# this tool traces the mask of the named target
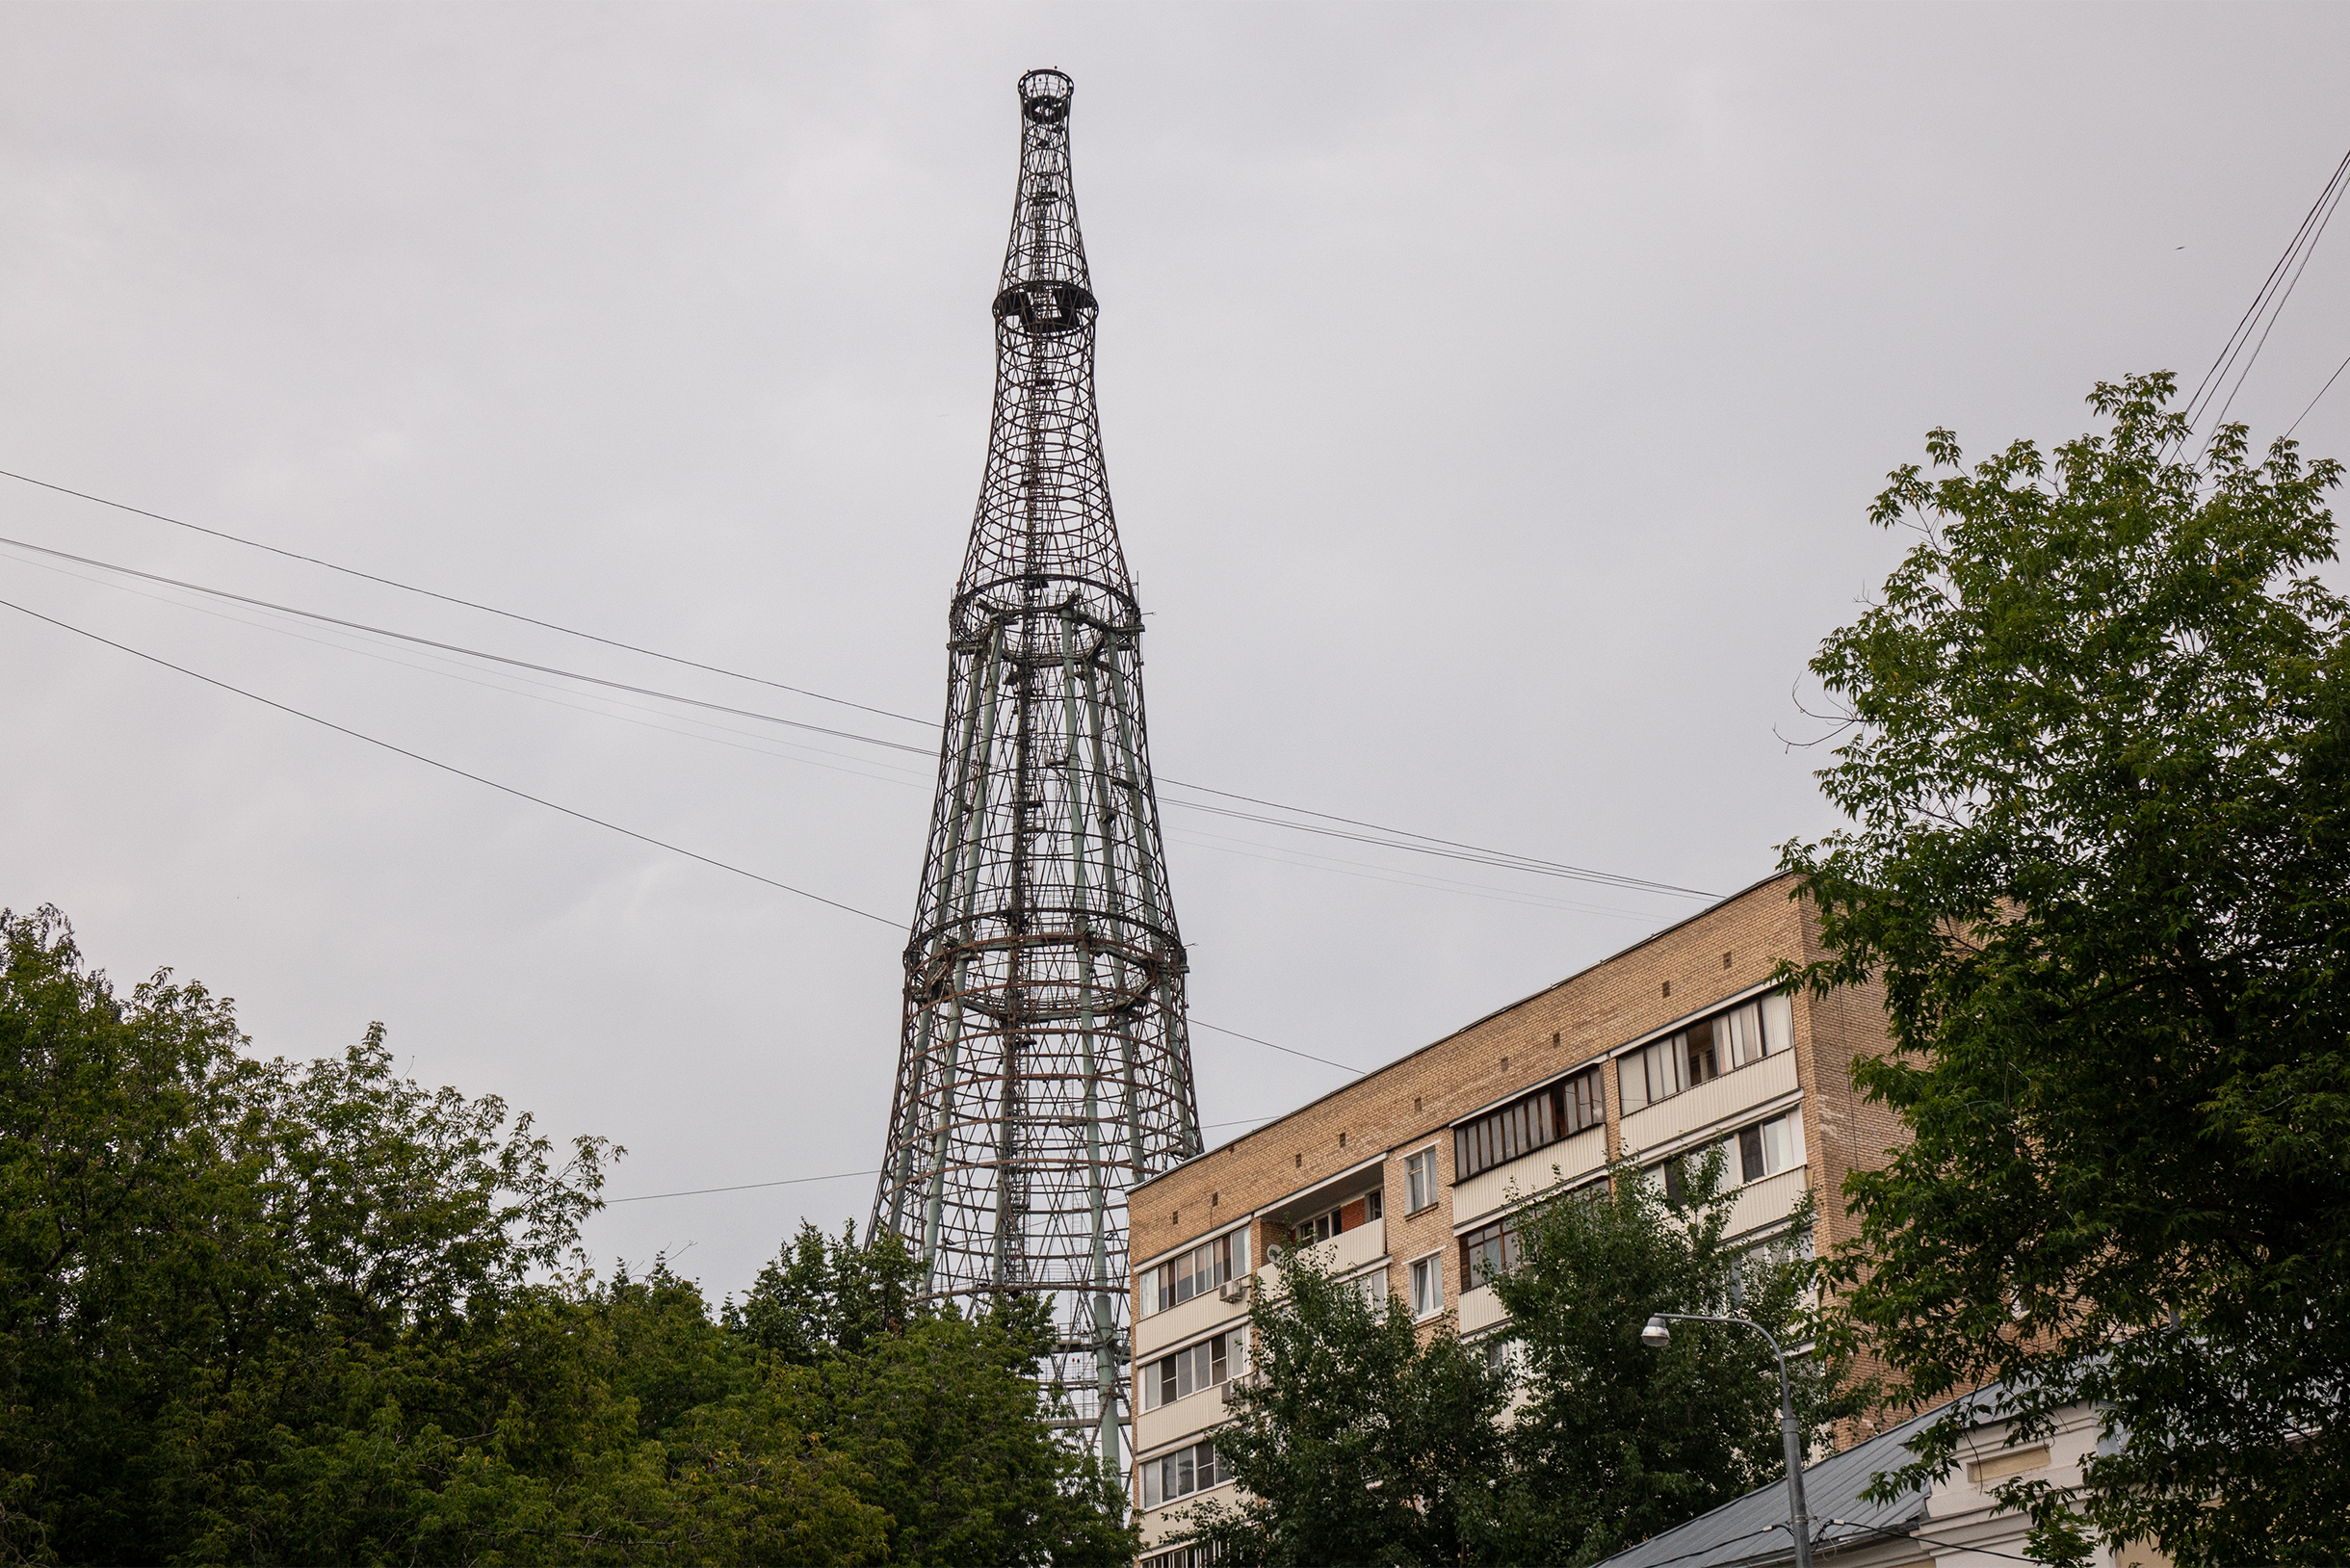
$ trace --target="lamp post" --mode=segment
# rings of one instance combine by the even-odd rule
[[[1639,1336],[1644,1346],[1660,1349],[1671,1344],[1671,1332],[1667,1324],[1673,1320],[1712,1322],[1746,1327],[1762,1335],[1770,1346],[1777,1363],[1782,1402],[1782,1426],[1787,1467],[1790,1530],[1794,1549],[1794,1568],[1811,1568],[1810,1522],[1803,1486],[1801,1443],[1784,1354],[1776,1339],[1758,1323],[1739,1318],[1673,1313],[1661,1313],[1651,1316]]]

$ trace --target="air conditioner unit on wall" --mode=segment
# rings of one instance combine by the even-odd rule
[[[1237,1303],[1246,1299],[1247,1292],[1247,1281],[1244,1276],[1227,1281],[1219,1289],[1220,1299],[1228,1303]]]

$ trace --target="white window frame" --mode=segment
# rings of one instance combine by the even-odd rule
[[[1411,1152],[1404,1157],[1406,1195],[1406,1215],[1416,1215],[1437,1205],[1441,1187],[1438,1153],[1439,1141],[1432,1141],[1423,1149]],[[1412,1166],[1415,1162],[1423,1163],[1423,1202],[1415,1205],[1411,1200]]]
[[[1524,1380],[1527,1359],[1526,1346],[1524,1339],[1504,1327],[1488,1332],[1472,1342],[1472,1346],[1483,1356],[1489,1366],[1499,1363],[1506,1372],[1513,1384]]]
[[[1200,1293],[1161,1306],[1158,1300],[1158,1279],[1161,1269],[1169,1270],[1169,1287],[1172,1294],[1173,1271],[1181,1261],[1199,1249],[1222,1242],[1230,1250],[1237,1243],[1240,1257],[1234,1262],[1231,1279],[1246,1278],[1252,1267],[1251,1225],[1242,1220],[1162,1255],[1136,1271],[1137,1319],[1148,1318],[1198,1297]]]
[[[1194,1477],[1198,1475],[1198,1449],[1209,1448],[1213,1453],[1213,1439],[1198,1438],[1142,1461],[1141,1477],[1142,1506],[1147,1509],[1165,1506],[1226,1483],[1221,1465],[1216,1466],[1216,1478],[1206,1485],[1195,1484],[1188,1490],[1169,1496],[1165,1494],[1163,1464],[1188,1457],[1192,1460]]]
[[[1665,1046],[1700,1023],[1731,1013],[1750,1004],[1756,1005],[1764,1052],[1741,1061],[1717,1059],[1715,1079],[1793,1050],[1792,991],[1768,981],[1710,1005],[1610,1052],[1617,1068],[1617,1095],[1621,1113],[1628,1115],[1664,1103],[1701,1085],[1688,1083],[1685,1049],[1674,1053],[1669,1077],[1679,1085],[1660,1098],[1646,1098],[1636,1106],[1626,1091],[1625,1072],[1628,1065],[1642,1072],[1642,1095],[1647,1095],[1646,1054],[1657,1047]]]
[[[1738,1148],[1740,1185],[1765,1180],[1805,1166],[1808,1162],[1801,1103],[1741,1127],[1733,1136],[1732,1142]],[[1763,1166],[1761,1176],[1748,1177],[1744,1174],[1742,1143],[1745,1134],[1750,1131],[1756,1133],[1762,1148]],[[1764,1129],[1783,1124],[1788,1128],[1783,1135],[1782,1162],[1776,1170],[1769,1166],[1771,1140]]]
[[[1415,1321],[1423,1321],[1440,1314],[1444,1310],[1445,1291],[1443,1276],[1444,1249],[1440,1248],[1422,1257],[1410,1260],[1405,1267],[1411,1311]],[[1422,1269],[1426,1269],[1425,1278],[1432,1282],[1432,1303],[1423,1310],[1421,1298]]]
[[[1200,1394],[1212,1392],[1245,1374],[1247,1323],[1235,1324],[1153,1355],[1142,1364],[1138,1380],[1142,1408],[1146,1411],[1165,1408]],[[1227,1339],[1224,1380],[1197,1383],[1187,1393],[1180,1390],[1172,1398],[1161,1398],[1158,1368],[1171,1357],[1190,1357],[1218,1338]]]
[[[1392,1294],[1388,1281],[1388,1271],[1383,1266],[1350,1276],[1338,1282],[1340,1288],[1352,1290],[1362,1296],[1367,1306],[1375,1314],[1381,1312]]]

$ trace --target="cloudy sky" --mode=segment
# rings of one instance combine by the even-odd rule
[[[1273,801],[1718,893],[1765,875],[1783,840],[1826,829],[1795,697],[1805,660],[1898,554],[1863,515],[1885,472],[1946,424],[1972,449],[2080,431],[2093,380],[2158,367],[2202,374],[2349,144],[2341,7],[284,6],[14,6],[0,18],[0,468],[556,625],[926,720],[944,700],[944,617],[980,472],[992,378],[988,305],[1009,219],[1021,69],[1070,70],[1078,196],[1102,310],[1099,375],[1112,485],[1146,610],[1151,740],[1163,775]],[[613,1195],[839,1178],[614,1205],[588,1231],[599,1260],[670,1252],[716,1292],[739,1289],[796,1220],[864,1215],[897,1046],[900,933],[457,777],[11,611],[0,611],[0,905],[61,904],[93,958],[125,981],[165,964],[236,998],[257,1052],[319,1056],[383,1020],[404,1068],[628,1145]],[[932,771],[923,758],[368,637],[0,546],[0,598],[395,745],[894,921],[910,915]],[[1374,1066],[1635,940],[1696,903],[1394,852],[1169,807],[1172,873],[1198,1017],[1342,1062]],[[532,626],[2,479],[0,536],[530,662],[921,746],[932,729]],[[2260,441],[2291,423],[2350,349],[2350,232],[2319,248],[2234,406]],[[1202,1031],[1193,1047],[1212,1142],[1342,1082],[1332,1068]],[[2349,376],[2302,423],[2308,449],[2350,450]]]

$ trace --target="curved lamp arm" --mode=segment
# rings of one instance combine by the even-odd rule
[[[1795,1568],[1811,1568],[1811,1523],[1804,1494],[1801,1442],[1784,1353],[1776,1338],[1755,1321],[1739,1318],[1680,1313],[1654,1313],[1641,1330],[1641,1343],[1652,1348],[1662,1348],[1671,1343],[1670,1321],[1699,1321],[1743,1327],[1760,1334],[1769,1346],[1776,1361],[1782,1400],[1782,1427],[1788,1476],[1790,1531],[1793,1538]]]

